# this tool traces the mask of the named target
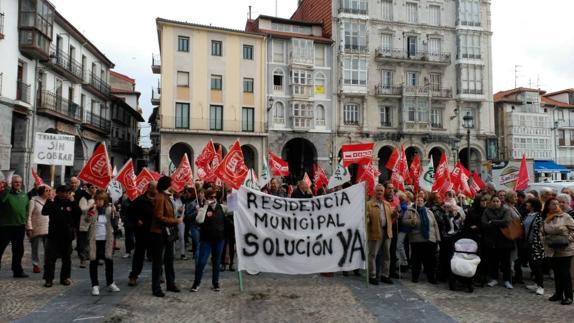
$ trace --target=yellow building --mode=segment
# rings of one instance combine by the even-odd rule
[[[161,56],[152,58],[152,71],[162,76],[158,88],[152,90],[152,104],[159,105],[150,118],[152,125],[152,142],[160,147],[155,162],[157,169],[167,172],[178,165],[184,153],[188,154],[193,168],[193,162],[210,138],[216,145],[222,145],[224,154],[228,151],[236,139],[240,139],[247,166],[258,171],[265,153],[267,137],[265,121],[266,117],[265,60],[266,54],[265,37],[259,34],[229,29],[175,21],[158,18],[156,22]]]

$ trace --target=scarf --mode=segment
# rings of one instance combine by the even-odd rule
[[[426,207],[416,208],[420,218],[421,233],[426,240],[430,239],[429,238],[429,226],[430,228],[429,220]]]
[[[547,223],[547,224],[551,222],[552,222],[552,221],[556,216],[561,214],[563,212],[557,211],[559,212],[553,212],[555,213],[549,212],[547,215],[546,220],[545,218],[545,223]]]

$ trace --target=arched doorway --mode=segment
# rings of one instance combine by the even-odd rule
[[[250,169],[256,170],[257,173],[257,156],[255,148],[249,145],[242,145],[241,148],[244,158],[244,162],[246,166]]]
[[[410,170],[410,166],[412,162],[417,154],[422,157],[422,153],[418,147],[412,146],[407,148],[406,148],[405,152],[407,160],[407,163]]]
[[[351,183],[355,183],[357,179],[359,169],[359,165],[355,163],[348,165],[347,168],[351,177]],[[338,155],[338,163],[341,163],[342,159],[342,149],[340,149]]]
[[[215,143],[213,144],[216,152],[217,150],[218,152],[219,147],[221,146],[222,153],[222,157],[226,157],[224,156],[227,154],[227,150],[225,146],[219,143]]]
[[[429,152],[428,158],[432,160],[434,168],[436,169],[437,166],[440,161],[441,157],[444,152],[444,151],[442,148],[438,147],[433,147]]]
[[[185,153],[187,153],[188,159],[193,170],[194,161],[193,150],[189,145],[185,143],[180,142],[175,144],[170,148],[169,155],[170,160],[173,165],[169,165],[169,169],[174,169],[178,166],[182,159]]]
[[[381,174],[379,178],[379,182],[384,182],[391,179],[392,172],[386,168],[386,164],[392,153],[395,148],[392,146],[384,146],[379,150],[378,155],[379,160],[378,165],[379,170]]]
[[[480,170],[480,163],[481,159],[480,156],[480,152],[476,149],[471,147],[470,150],[470,164],[469,166],[468,157],[468,148],[465,148],[460,151],[458,157],[463,166],[472,171],[479,172]]]
[[[290,174],[286,179],[292,184],[296,183],[296,181],[302,179],[305,172],[311,177],[313,173],[313,166],[317,160],[317,152],[315,146],[308,140],[301,138],[294,138],[286,143],[282,151],[282,158],[288,162]]]

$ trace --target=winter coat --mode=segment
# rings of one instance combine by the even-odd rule
[[[412,228],[411,232],[408,235],[410,243],[431,242],[435,243],[436,242],[441,241],[441,237],[439,228],[438,223],[432,211],[427,208],[427,215],[429,222],[429,239],[425,239],[421,231],[421,225],[420,216],[415,208],[410,207],[407,211],[406,217],[403,217],[403,225],[408,226]]]
[[[524,239],[526,242],[527,247],[530,251],[530,258],[533,260],[542,260],[545,256],[544,249],[544,245],[542,239],[543,220],[541,214],[538,212],[532,213],[532,215],[534,218],[529,228],[525,233]]]
[[[547,257],[567,257],[574,256],[574,220],[571,216],[566,213],[560,213],[554,217],[550,223],[546,223],[544,220],[543,229],[543,237],[545,252]],[[551,248],[548,244],[546,238],[550,235],[567,235],[569,239],[569,244],[566,248],[557,249]]]
[[[501,229],[507,227],[510,223],[512,219],[511,211],[508,208],[502,207],[497,209],[491,208],[487,208],[483,214],[482,218],[483,238],[483,245],[488,248],[509,249],[513,249],[515,245],[514,241],[508,239],[502,234]]]
[[[165,192],[159,192],[155,200],[154,207],[154,212],[151,224],[150,232],[158,234],[162,234],[165,227],[168,226],[177,226],[179,222],[175,215],[173,204],[171,198],[169,194]]]
[[[106,228],[105,259],[112,259],[113,249],[114,231],[112,223],[112,219],[116,216],[115,212],[111,206],[105,207],[106,224]],[[88,219],[90,224],[88,233],[89,251],[89,256],[91,261],[92,261],[97,259],[96,248],[96,224],[98,216],[96,208],[93,211],[89,212]]]
[[[225,236],[225,213],[227,212],[227,208],[224,204],[217,203],[214,208],[210,204],[205,204],[204,207],[199,210],[196,222],[200,225],[201,231],[200,237],[201,241],[207,241],[211,242],[220,240],[224,240]]]
[[[45,203],[41,213],[45,216],[49,216],[49,225],[48,238],[49,240],[58,241],[66,243],[71,243],[75,238],[75,219],[79,217],[81,213],[81,211],[77,203],[66,198],[62,199],[57,198],[53,201],[49,200]]]
[[[42,210],[46,202],[47,201],[38,196],[34,196],[31,200],[29,205],[28,212],[28,217],[26,227],[27,231],[31,232],[29,237],[32,238],[39,236],[44,236],[48,234],[49,224],[49,217],[42,215]]]
[[[27,210],[29,202],[28,195],[24,191],[18,192],[6,187],[0,194],[0,227],[11,226],[24,226],[27,222]]]
[[[151,224],[153,218],[154,210],[154,200],[149,198],[147,194],[143,194],[136,199],[135,199],[131,205],[128,216],[129,221],[135,224],[135,229],[142,232],[150,232]]]
[[[88,232],[91,224],[91,220],[89,218],[87,213],[88,211],[95,203],[94,199],[93,199],[88,195],[86,194],[80,198],[78,205],[82,212],[81,213],[79,221],[79,231],[82,232]]]
[[[367,202],[366,214],[367,222],[367,236],[368,240],[373,241],[383,240],[382,225],[380,215],[381,210],[376,200],[372,199]],[[392,224],[396,213],[392,211],[392,209],[389,203],[383,200],[384,209],[386,220],[387,236],[392,239],[393,235]]]

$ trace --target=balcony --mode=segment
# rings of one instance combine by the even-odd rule
[[[48,1],[40,0],[25,0],[20,2],[19,16],[18,20],[19,24],[19,49],[24,55],[30,58],[42,60],[49,60],[49,48],[52,37],[53,30],[54,8]]]
[[[297,84],[292,84],[291,86],[292,92],[292,96],[297,99],[308,99],[312,97],[313,95],[313,86],[310,84],[303,85]]]
[[[428,87],[414,86],[405,86],[404,89],[404,95],[407,96],[425,96],[425,97],[429,95],[429,89]]]
[[[155,74],[161,74],[161,56],[157,54],[152,54],[152,72]]]
[[[52,46],[50,56],[49,65],[54,71],[63,76],[71,80],[75,83],[80,83],[83,79],[83,72],[81,64],[60,49],[56,49],[56,47]]]
[[[158,85],[158,87],[152,87],[151,104],[154,105],[160,105],[160,97],[161,89]]]
[[[343,13],[355,15],[366,15],[368,14],[368,10],[365,6],[365,8],[352,8],[344,7],[343,5],[339,8],[338,12],[341,13]]]
[[[344,48],[344,52],[350,54],[368,54],[369,50],[368,51],[368,46],[364,45],[366,46],[355,45],[345,44]]]
[[[30,92],[31,86],[21,81],[17,81],[17,85],[16,98],[17,101],[21,101],[26,103],[29,104],[31,103],[30,98]]]
[[[87,112],[85,121],[83,124],[88,127],[92,129],[100,132],[105,134],[109,134],[110,132],[111,125],[111,121],[106,119],[103,117],[99,115],[95,114],[91,112]]]
[[[379,84],[375,86],[375,94],[376,96],[387,97],[398,97],[402,96],[402,92],[403,90],[402,86],[392,86],[380,84]]]
[[[37,100],[38,104],[37,109],[38,109],[38,113],[56,117],[73,123],[77,123],[81,122],[82,108],[75,103],[71,102],[52,92],[48,91],[41,91]]]
[[[93,73],[90,73],[89,80],[85,80],[83,87],[90,92],[104,100],[108,100],[110,95],[111,90],[109,85],[103,80],[98,77]]]
[[[307,131],[313,128],[313,117],[303,116],[293,116],[291,117],[292,121],[292,129],[295,131]]]
[[[451,55],[448,53],[433,53],[426,51],[409,52],[401,49],[396,49],[378,48],[375,53],[375,60],[379,62],[409,63],[427,65],[435,65],[446,66],[451,64]]]
[[[5,14],[4,13],[0,13],[0,39],[4,39],[4,18]]]
[[[453,97],[452,89],[445,88],[437,89],[432,89],[431,87],[431,95],[433,98],[440,99],[452,99]]]
[[[111,150],[116,152],[125,153],[130,153],[133,151],[132,148],[130,141],[123,139],[115,138],[111,138]]]

